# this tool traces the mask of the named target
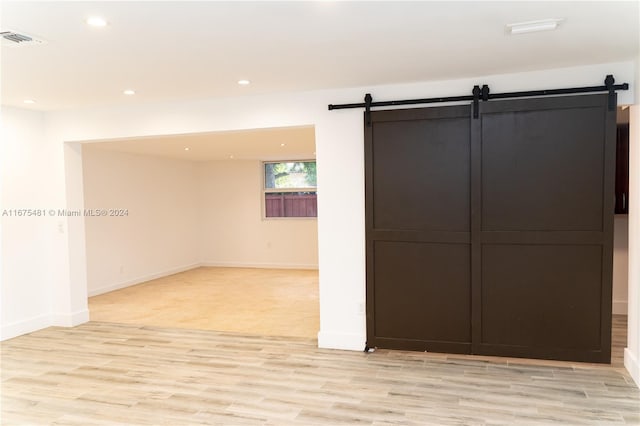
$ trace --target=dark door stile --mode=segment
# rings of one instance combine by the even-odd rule
[[[610,363],[615,146],[615,113],[607,110],[607,95],[593,95],[482,102],[478,119],[472,118],[470,105],[371,112],[372,127],[365,126],[367,345],[398,349]],[[442,188],[421,181],[437,178]],[[467,203],[452,193],[462,191]],[[464,191],[459,184],[466,179],[468,187]],[[451,138],[453,147],[443,142]]]

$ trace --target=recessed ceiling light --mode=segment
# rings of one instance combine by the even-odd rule
[[[184,150],[184,151],[188,151],[191,149],[189,147],[185,147]]]
[[[136,92],[134,90],[130,89],[127,89],[123,91],[123,94],[128,95],[135,95]]]
[[[532,21],[510,24],[506,25],[507,32],[513,35],[520,34],[543,31],[555,30],[564,19],[562,18],[554,18],[550,19]]]
[[[103,18],[97,16],[94,16],[87,18],[86,23],[91,26],[94,27],[103,27],[107,26],[107,21]]]
[[[23,103],[28,104],[35,104],[36,102],[35,100],[31,99],[25,99],[23,102]]]
[[[281,143],[280,146],[283,147],[287,145],[285,143]]]
[[[250,84],[250,81],[248,80],[242,79],[244,80],[240,80],[237,82],[240,86],[241,85],[245,86]]]

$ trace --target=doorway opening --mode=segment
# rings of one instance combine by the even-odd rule
[[[200,329],[261,335],[315,338],[319,329],[317,238],[317,210],[314,206],[315,185],[315,131],[313,126],[291,127],[123,139],[83,143],[82,148],[88,295],[91,320],[155,326]],[[304,167],[313,168],[313,187],[298,188],[290,185],[278,191],[286,193],[291,217],[270,217],[265,199],[274,191],[265,191],[265,164],[292,163],[295,176],[278,175],[279,183],[304,179]]]
[[[612,311],[613,315],[612,324],[612,364],[619,366],[624,365],[623,356],[627,342],[628,314],[628,233],[629,179],[629,106],[618,106],[616,113],[616,163],[615,196],[614,234],[613,245],[613,260]]]

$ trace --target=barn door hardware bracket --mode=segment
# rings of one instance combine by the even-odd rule
[[[616,104],[615,91],[630,89],[628,83],[618,84],[614,84],[615,81],[612,75],[607,75],[603,86],[595,86],[541,90],[500,93],[490,93],[488,85],[483,85],[482,88],[475,86],[471,95],[414,99],[383,101],[372,102],[371,94],[366,94],[364,103],[339,104],[329,104],[327,109],[332,110],[344,109],[365,108],[367,126],[371,126],[371,120],[370,113],[372,108],[377,107],[424,104],[435,103],[473,101],[473,115],[476,119],[479,112],[479,100],[487,101],[497,99],[537,97],[576,94],[608,92],[609,96],[609,108],[615,109]]]
[[[473,88],[472,92],[473,96],[473,118],[476,119],[479,117],[479,102],[481,91],[480,86],[476,85]]]
[[[608,105],[609,111],[614,111],[616,107],[616,103],[615,88],[614,84],[615,80],[613,76],[614,75],[607,75],[604,81],[605,87],[607,88],[609,97],[608,100]]]
[[[490,92],[489,87],[488,85],[483,85],[482,88],[481,93],[481,97],[483,101],[488,101]]]
[[[370,110],[372,102],[372,95],[368,93],[367,93],[364,98],[365,102],[365,111],[366,123],[367,127],[371,127],[371,112]]]
[[[490,91],[488,85],[483,85],[481,89],[478,85],[475,85],[472,91],[473,97],[473,118],[475,119],[479,117],[479,100],[488,101],[489,99],[489,95]]]

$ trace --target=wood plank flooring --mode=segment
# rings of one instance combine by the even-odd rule
[[[236,332],[262,335],[316,338],[319,326],[318,270],[294,270],[202,267],[90,298],[89,305],[91,320],[155,326]]]
[[[587,364],[381,350],[369,353],[317,349],[314,339],[253,336],[211,331],[90,322],[74,328],[50,328],[3,342],[1,346],[2,364],[2,399],[1,424],[6,425],[194,425],[198,424],[241,425],[530,425],[640,424],[640,392],[623,368]]]

